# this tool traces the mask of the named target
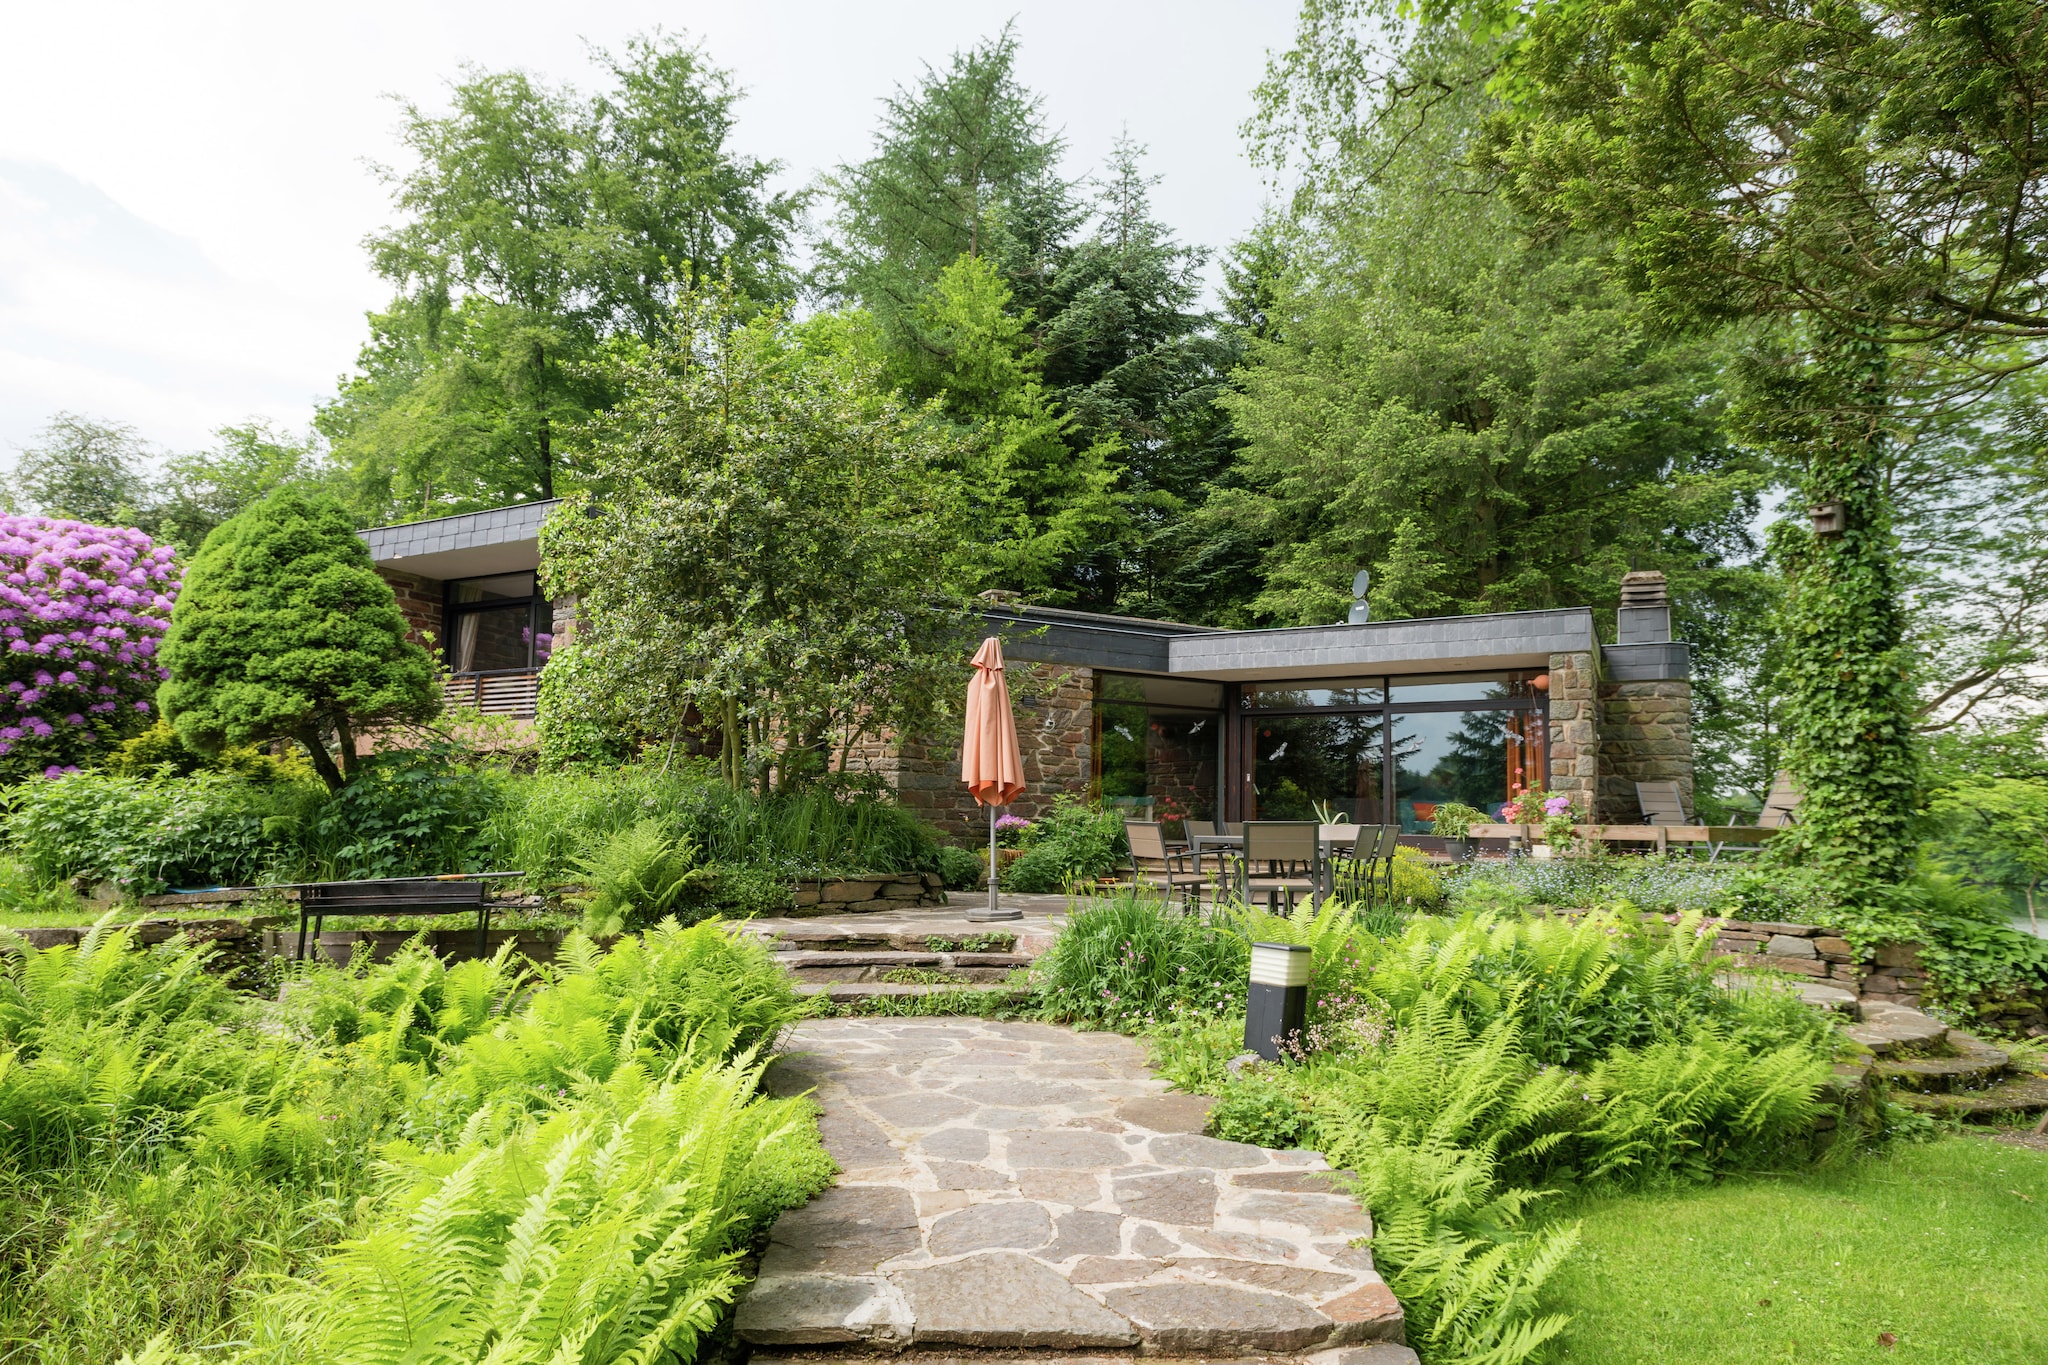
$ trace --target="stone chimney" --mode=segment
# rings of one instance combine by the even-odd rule
[[[1667,643],[1672,640],[1670,614],[1665,576],[1659,571],[1631,571],[1621,579],[1617,637],[1617,644],[1650,644]]]

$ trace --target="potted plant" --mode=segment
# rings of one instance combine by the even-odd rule
[[[1568,852],[1577,836],[1575,827],[1576,821],[1572,799],[1565,795],[1550,795],[1543,799],[1540,808],[1545,841],[1533,850],[1539,859],[1549,858]]]
[[[1437,805],[1432,823],[1432,833],[1445,841],[1445,852],[1454,862],[1465,862],[1471,857],[1470,831],[1473,824],[1483,822],[1483,812],[1467,805],[1455,801]]]

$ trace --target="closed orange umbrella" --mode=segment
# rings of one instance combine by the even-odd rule
[[[969,912],[969,920],[1022,918],[1021,911],[1002,912],[998,907],[996,829],[996,808],[1009,803],[1025,790],[1020,748],[1004,675],[1004,663],[999,639],[987,637],[972,661],[974,675],[968,690],[962,758],[962,780],[976,800],[987,809],[989,825],[989,899],[986,912]]]

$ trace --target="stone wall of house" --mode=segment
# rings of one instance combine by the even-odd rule
[[[1094,678],[1090,669],[1037,664],[1012,664],[1008,670],[1027,791],[1007,809],[1025,818],[1033,818],[1062,793],[1086,793],[1092,777]],[[902,740],[892,736],[858,745],[849,757],[849,770],[875,774],[896,792],[901,806],[933,824],[947,839],[972,848],[986,840],[986,815],[959,780],[959,737],[950,735]]]
[[[440,659],[439,644],[441,639],[444,596],[443,582],[380,566],[376,571],[392,587],[402,613],[411,628],[409,636]]]
[[[550,607],[552,636],[551,649],[559,649],[567,643],[574,633],[578,622],[579,600],[573,593],[550,600]]]
[[[1602,755],[1596,658],[1590,651],[1552,654],[1549,666],[1549,791],[1571,796],[1582,811],[1591,809],[1596,799]]]
[[[1676,781],[1685,810],[1691,816],[1694,777],[1691,720],[1691,687],[1688,679],[1599,683],[1600,723],[1599,783],[1594,817],[1599,823],[1640,824],[1642,813],[1635,786],[1637,782]]]

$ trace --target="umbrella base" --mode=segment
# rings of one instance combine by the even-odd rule
[[[997,909],[980,908],[967,911],[964,917],[968,922],[978,923],[1022,920],[1024,916],[1022,909]]]

